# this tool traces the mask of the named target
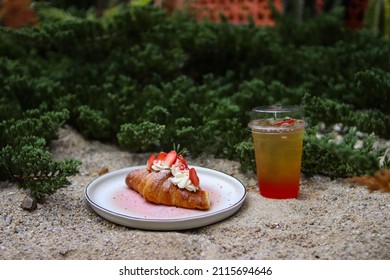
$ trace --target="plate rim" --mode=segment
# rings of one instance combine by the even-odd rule
[[[88,194],[88,192],[96,181],[104,179],[104,177],[113,176],[117,173],[128,172],[132,170],[138,170],[136,169],[146,168],[146,165],[138,165],[119,169],[105,174],[94,179],[87,184],[84,190],[84,194],[85,198],[90,205],[97,214],[102,217],[111,222],[122,225],[128,227],[150,229],[150,227],[141,227],[133,225],[131,226],[116,222],[103,216],[94,209],[95,207],[108,215],[112,215],[116,217],[140,223],[150,224],[167,225],[173,223],[184,223],[189,221],[196,220],[195,221],[213,217],[223,213],[229,213],[229,215],[222,219],[220,219],[211,223],[207,223],[203,226],[217,222],[225,219],[237,212],[241,207],[246,198],[247,194],[247,190],[245,186],[242,181],[237,178],[230,175],[225,172],[211,168],[204,167],[192,165],[190,166],[196,169],[201,169],[210,171],[222,174],[236,181],[240,187],[243,191],[243,193],[239,200],[225,208],[217,210],[213,212],[209,212],[201,214],[195,216],[176,218],[161,219],[155,218],[142,218],[124,214],[111,210],[96,203]],[[201,226],[194,226],[192,227],[184,227],[187,228],[196,228]],[[230,214],[230,211],[234,211],[237,207],[237,210]]]

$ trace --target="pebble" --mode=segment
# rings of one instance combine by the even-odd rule
[[[36,209],[37,207],[37,202],[35,198],[30,195],[26,195],[26,196],[22,202],[21,207],[26,210],[31,211]]]
[[[69,251],[65,248],[61,249],[60,249],[59,253],[61,253],[59,254],[65,256],[68,252]]]
[[[13,219],[13,217],[12,216],[8,216],[5,218],[5,222],[8,224],[11,224]]]

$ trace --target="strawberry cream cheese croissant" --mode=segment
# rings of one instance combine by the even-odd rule
[[[137,192],[141,195],[148,201],[157,204],[180,207],[184,208],[206,210],[210,208],[210,201],[209,194],[200,188],[199,183],[199,178],[194,168],[189,168],[186,162],[182,156],[177,154],[173,149],[170,153],[160,152],[157,158],[154,154],[149,157],[147,164],[147,168],[130,171],[126,177],[126,185],[131,189]]]

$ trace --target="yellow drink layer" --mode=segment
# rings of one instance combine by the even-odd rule
[[[299,191],[299,185],[301,169],[302,148],[304,128],[305,122],[301,120],[256,120],[250,123],[252,130],[256,161],[258,181],[261,195],[272,198],[292,198],[297,196]]]

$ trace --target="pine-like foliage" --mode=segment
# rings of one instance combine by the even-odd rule
[[[55,192],[57,189],[65,187],[71,184],[66,177],[76,174],[80,162],[72,159],[61,161],[54,160],[51,153],[47,150],[47,144],[52,140],[56,138],[56,134],[59,128],[65,121],[68,117],[68,112],[64,110],[60,112],[43,112],[39,109],[26,110],[19,118],[12,118],[5,120],[0,123],[0,144],[0,180],[11,180],[17,182],[20,187],[29,190],[33,196],[40,199]],[[2,108],[6,108],[7,104],[2,103]]]
[[[379,169],[379,159],[386,152],[384,148],[374,150],[375,135],[373,134],[361,139],[357,135],[355,128],[351,128],[344,136],[341,140],[337,141],[331,132],[318,137],[317,129],[313,128],[307,131],[304,138],[303,160],[302,171],[307,175],[321,174],[329,176],[333,178],[340,177],[346,177],[358,174],[372,173]],[[357,144],[360,139],[361,143]]]

